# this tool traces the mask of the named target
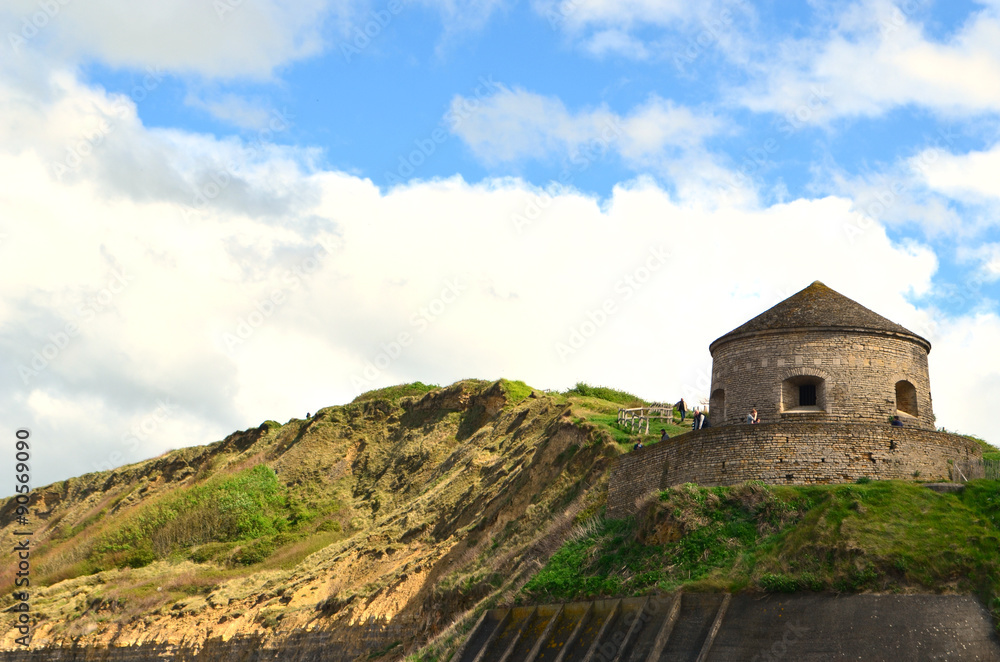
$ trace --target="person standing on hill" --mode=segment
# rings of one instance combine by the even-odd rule
[[[685,421],[687,410],[686,404],[683,397],[675,406],[680,413],[681,417],[680,422],[682,423]]]
[[[702,424],[704,416],[700,410],[696,408],[694,411],[693,417],[692,429],[697,430],[701,429]]]

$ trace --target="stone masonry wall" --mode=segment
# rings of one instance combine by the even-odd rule
[[[759,479],[771,484],[813,484],[855,482],[858,478],[943,481],[960,479],[956,466],[967,479],[982,478],[982,453],[977,444],[959,436],[912,428],[894,428],[886,424],[876,426],[865,424],[779,423],[720,427],[691,432],[620,456],[610,475],[607,514],[615,519],[634,513],[637,504],[651,492],[689,482],[705,485],[732,485]]]
[[[764,424],[784,420],[820,420],[832,422],[885,424],[896,411],[896,382],[907,379],[916,388],[917,418],[901,415],[907,426],[935,430],[928,372],[928,358],[926,348],[906,336],[859,331],[831,330],[798,330],[783,333],[766,333],[735,339],[714,347],[711,412],[712,426],[743,424],[750,409],[756,408]],[[822,403],[824,412],[782,412],[782,384],[786,379],[797,376],[819,377],[824,380]],[[719,396],[719,390],[724,390],[724,402]]]

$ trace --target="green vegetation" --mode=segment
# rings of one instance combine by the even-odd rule
[[[858,591],[951,590],[977,592],[996,617],[1000,614],[1000,482],[974,480],[961,494],[940,494],[916,484],[891,480],[852,485],[781,487],[752,483],[731,487],[702,488],[691,484],[665,491],[636,518],[621,520],[596,520],[573,535],[525,587],[521,599],[526,602],[559,601],[611,595],[633,595],[676,588],[780,591],[811,590]]]
[[[1000,448],[975,435],[965,434],[942,427],[939,427],[938,431],[963,437],[979,445],[981,448],[985,459],[1000,459]]]
[[[579,381],[573,388],[564,392],[563,395],[570,396],[576,395],[596,398],[628,407],[649,406],[648,402],[630,393],[606,387],[599,386],[595,387]]]
[[[344,537],[340,522],[326,518],[313,530],[309,525],[318,513],[280,483],[273,469],[261,463],[231,474],[219,474],[205,481],[167,494],[121,516],[103,521],[107,514],[106,508],[87,518],[58,540],[76,537],[75,545],[81,553],[57,555],[63,562],[46,561],[41,583],[47,584],[115,568],[141,568],[159,560],[189,559],[198,563],[220,563],[225,566],[246,566],[262,563],[281,548],[277,565],[286,565],[292,557],[298,560],[327,544]],[[336,500],[323,504],[322,509],[330,515],[337,513],[341,506]],[[52,549],[51,544],[39,552]]]
[[[286,501],[273,470],[265,465],[258,465],[230,476],[218,476],[149,505],[105,531],[95,542],[90,557],[96,567],[141,567],[169,555],[176,550],[206,543],[247,541],[274,535],[288,527]],[[246,563],[244,559],[262,557],[262,543],[255,546],[256,556],[244,555],[239,562]]]
[[[420,396],[429,392],[440,388],[440,385],[426,385],[419,381],[414,383],[396,385],[373,390],[365,392],[357,396],[352,402],[352,404],[379,399],[394,401],[407,396]]]
[[[494,382],[470,379],[453,384],[417,408],[399,400],[438,389],[418,382],[369,391],[354,400],[363,405],[327,407],[309,421],[264,424],[204,447],[178,450],[138,464],[69,480],[50,488],[52,511],[32,557],[40,615],[57,624],[58,636],[76,636],[97,622],[152,623],[167,618],[201,618],[197,609],[224,609],[212,619],[250,617],[267,628],[288,631],[318,609],[325,614],[380,608],[399,598],[395,590],[411,590],[406,609],[448,604],[447,618],[468,611],[413,660],[446,660],[484,609],[513,601],[542,602],[685,588],[708,590],[976,590],[998,613],[1000,482],[975,481],[961,494],[940,495],[915,484],[858,480],[858,484],[810,487],[770,487],[757,483],[711,489],[690,485],[666,491],[633,520],[600,520],[606,502],[608,461],[638,440],[655,444],[664,428],[673,438],[691,428],[654,419],[649,435],[632,435],[616,425],[618,408],[649,404],[631,393],[581,384],[560,395],[534,390],[522,381],[499,380],[507,405],[491,419],[480,397],[488,388],[490,408],[497,402]],[[294,583],[321,586],[315,606],[282,590]],[[455,548],[446,574],[422,574],[439,560],[442,544]],[[0,574],[1,607],[12,605],[13,573]],[[371,659],[398,658],[400,647],[387,643]],[[331,572],[339,576],[333,595],[326,589]]]
[[[586,419],[608,433],[615,442],[625,445],[630,449],[635,442],[640,441],[645,445],[649,445],[659,442],[663,429],[671,438],[690,431],[690,424],[680,425],[662,420],[650,420],[650,433],[631,433],[628,428],[622,428],[617,425],[617,414],[611,415],[594,414],[586,417]]]
[[[632,433],[628,427],[622,427],[617,424],[619,409],[649,406],[648,402],[628,393],[603,387],[591,387],[580,382],[575,387],[562,394],[572,405],[572,412],[578,422],[586,422],[601,432],[607,439],[615,442],[622,446],[624,450],[630,450],[637,441],[641,441],[644,445],[650,445],[659,441],[664,429],[671,438],[690,431],[690,421],[679,425],[679,413],[673,412],[672,420],[654,419],[650,421],[649,433],[641,432]]]
[[[517,404],[528,397],[535,391],[523,381],[513,381],[505,379],[500,380],[501,387],[507,398],[508,404]]]

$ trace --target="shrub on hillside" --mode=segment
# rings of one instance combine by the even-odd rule
[[[578,395],[588,397],[594,397],[627,406],[646,406],[650,403],[630,393],[602,386],[592,386],[582,382],[578,382],[573,388],[564,392],[564,395]]]

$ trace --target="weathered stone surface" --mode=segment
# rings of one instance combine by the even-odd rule
[[[612,470],[609,483],[608,515],[619,518],[635,512],[639,503],[653,492],[687,482],[724,486],[754,479],[776,484],[806,484],[852,482],[860,478],[913,480],[962,481],[983,476],[982,452],[977,444],[960,436],[935,432],[927,360],[931,343],[816,281],[811,285],[710,344],[714,364],[709,416],[713,428],[695,431],[623,456]],[[799,402],[802,383],[815,388],[815,406]],[[744,421],[751,410],[756,409],[762,423],[750,426]],[[889,418],[899,414],[905,427],[890,427]]]
[[[623,517],[635,512],[638,503],[652,492],[689,482],[705,485],[729,485],[751,480],[761,480],[773,484],[816,484],[854,482],[857,478],[943,481],[960,480],[956,467],[969,479],[983,476],[981,449],[977,444],[961,436],[912,428],[894,428],[884,423],[880,425],[829,423],[783,422],[757,425],[734,425],[695,431],[632,452],[620,457],[610,476],[607,512],[609,517]]]
[[[709,345],[713,358],[710,417],[713,426],[743,424],[750,410],[756,408],[763,423],[790,420],[885,423],[898,412],[907,427],[935,429],[928,371],[929,342],[817,282]],[[794,411],[795,382],[810,378],[817,383],[817,408]],[[899,381],[912,385],[912,392],[896,394]]]

